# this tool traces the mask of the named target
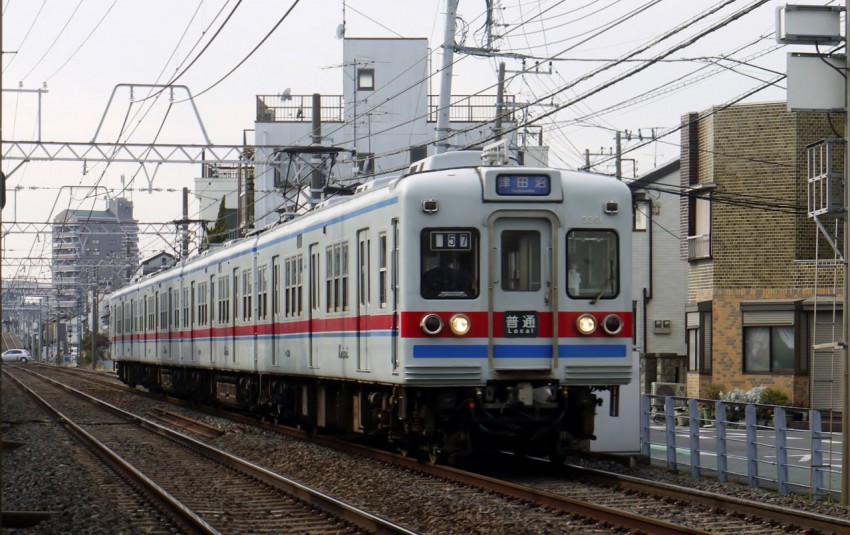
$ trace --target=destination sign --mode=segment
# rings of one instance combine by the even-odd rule
[[[547,175],[529,175],[499,174],[496,180],[496,194],[502,196],[548,196],[551,191],[550,177]]]

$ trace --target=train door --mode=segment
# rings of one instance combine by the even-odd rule
[[[310,302],[308,322],[309,354],[309,364],[310,368],[318,368],[319,345],[319,341],[317,329],[317,318],[320,308],[319,290],[320,286],[320,252],[318,243],[310,244]]]
[[[557,221],[554,215],[544,214],[540,217],[528,217],[528,212],[503,211],[495,213],[488,222],[490,243],[489,274],[491,279],[488,320],[490,333],[488,355],[491,369],[549,369],[555,365],[557,358],[557,293],[553,289],[553,274],[557,274],[557,248],[556,237]]]
[[[216,316],[215,311],[216,307],[215,294],[215,276],[210,274],[209,283],[209,289],[207,299],[207,306],[205,310],[205,320],[207,324],[207,330],[209,334],[209,345],[208,343],[209,359],[210,363],[216,363],[216,351],[219,349],[218,344],[214,335],[215,331],[214,327],[215,327]]]
[[[280,366],[279,357],[280,351],[277,333],[280,316],[281,274],[280,261],[280,256],[273,256],[272,262],[271,299],[271,322],[270,326],[271,362],[272,366]]]
[[[368,352],[369,339],[368,320],[370,297],[370,282],[371,262],[370,247],[371,241],[368,236],[368,229],[362,229],[357,232],[357,251],[356,255],[357,275],[357,297],[356,330],[357,339],[356,348],[357,370],[369,370]]]
[[[398,294],[399,272],[399,223],[398,219],[392,219],[392,231],[390,277],[390,293],[392,320],[392,327],[391,338],[392,342],[391,351],[391,358],[393,373],[398,373],[399,365],[399,345],[400,341],[399,330],[399,298]]]
[[[237,353],[238,349],[237,342],[237,332],[236,325],[238,317],[239,305],[238,278],[238,268],[234,268],[232,272],[232,284],[231,288],[232,302],[232,309],[230,315],[229,332],[231,352],[231,361],[234,365],[237,361]]]
[[[190,330],[189,335],[189,353],[191,362],[195,360],[195,338],[197,330],[196,319],[196,312],[195,308],[196,300],[196,293],[195,282],[191,281],[190,300],[190,321],[189,326]]]

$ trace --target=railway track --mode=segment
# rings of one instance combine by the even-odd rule
[[[107,404],[79,391],[29,370],[20,369],[9,375],[68,429],[104,458],[137,488],[138,499],[146,505],[153,503],[170,519],[164,525],[162,518],[139,521],[145,525],[156,526],[156,531],[171,532],[176,525],[180,531],[192,533],[412,533],[405,529],[338,500],[143,418]]]
[[[791,530],[812,533],[850,533],[850,522],[842,519],[798,511],[667,484],[576,467],[572,467],[552,478],[552,465],[540,463],[543,468],[522,469],[524,473],[540,474],[523,479],[521,484],[506,481],[504,476],[490,477],[442,466],[430,466],[413,459],[328,437],[315,436],[236,415],[217,415],[274,431],[309,439],[333,448],[398,466],[423,475],[420,485],[436,484],[445,487],[447,481],[459,486],[451,492],[462,493],[464,488],[473,488],[544,508],[558,514],[578,515],[593,523],[619,529],[648,533],[785,533]]]

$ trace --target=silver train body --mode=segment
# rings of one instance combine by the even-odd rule
[[[417,164],[405,176],[372,181],[352,195],[331,198],[306,213],[263,232],[216,248],[114,292],[110,297],[111,350],[122,381],[208,403],[234,407],[309,426],[377,436],[404,449],[438,457],[496,448],[557,456],[589,448],[600,391],[610,396],[616,412],[618,387],[630,382],[634,364],[630,276],[632,212],[629,188],[611,177],[545,168],[482,165],[479,153],[464,152],[432,157]]]

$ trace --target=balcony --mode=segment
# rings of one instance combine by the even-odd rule
[[[688,236],[688,260],[692,261],[711,258],[711,246],[710,234],[702,234],[704,235]]]

